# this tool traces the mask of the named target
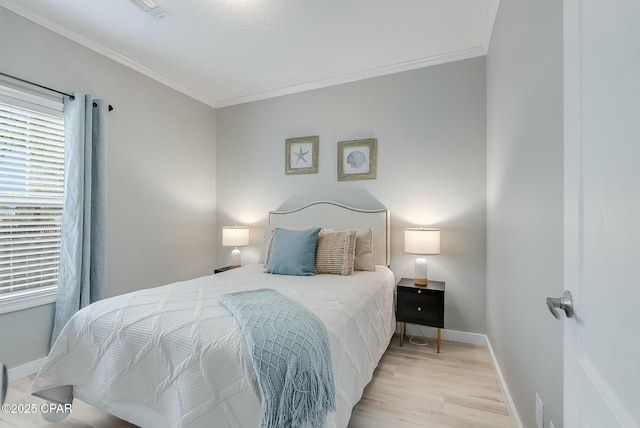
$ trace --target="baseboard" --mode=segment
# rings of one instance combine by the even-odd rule
[[[488,336],[482,335],[485,337],[486,345],[489,351],[492,361],[495,372],[501,389],[506,399],[509,410],[510,416],[512,421],[512,425],[517,428],[523,428],[523,426],[512,398],[508,388],[501,371],[500,367]]]
[[[12,382],[35,373],[39,371],[45,362],[47,357],[42,358],[26,363],[16,367],[11,368],[7,370],[8,374],[8,381]]]
[[[441,339],[463,343],[478,345],[486,345],[486,335],[482,334],[445,329],[441,329]],[[412,324],[407,324],[407,335],[412,336],[423,337],[433,339],[437,338],[437,328]]]

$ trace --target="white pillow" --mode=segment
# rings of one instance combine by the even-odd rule
[[[366,229],[356,229],[356,244],[355,253],[354,270],[359,271],[375,271],[375,265],[373,257],[373,243],[372,228]]]

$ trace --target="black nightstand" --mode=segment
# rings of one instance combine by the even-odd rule
[[[233,269],[237,268],[235,267],[230,266],[226,266],[224,267],[215,269],[214,272],[214,274],[222,273],[223,272]]]
[[[398,322],[401,322],[400,337],[400,347],[403,343],[403,339],[406,334],[406,323],[419,324],[438,328],[437,335],[437,352],[440,353],[441,328],[444,328],[444,304],[445,282],[429,280],[427,286],[422,286],[414,285],[414,279],[402,278],[397,285],[397,297],[396,318]]]

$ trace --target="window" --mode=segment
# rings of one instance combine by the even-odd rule
[[[58,264],[60,252],[60,233],[63,205],[64,177],[64,124],[61,103],[27,93],[0,86],[0,304],[6,306],[7,302],[13,302],[11,309],[4,309],[0,313],[44,303],[23,303],[41,296],[54,296],[58,280]],[[22,302],[16,307],[16,302]]]

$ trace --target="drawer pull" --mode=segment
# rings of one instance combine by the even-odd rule
[[[418,294],[421,294],[421,291],[423,290],[418,290]]]
[[[416,309],[420,312],[421,311],[421,307],[419,307]]]

